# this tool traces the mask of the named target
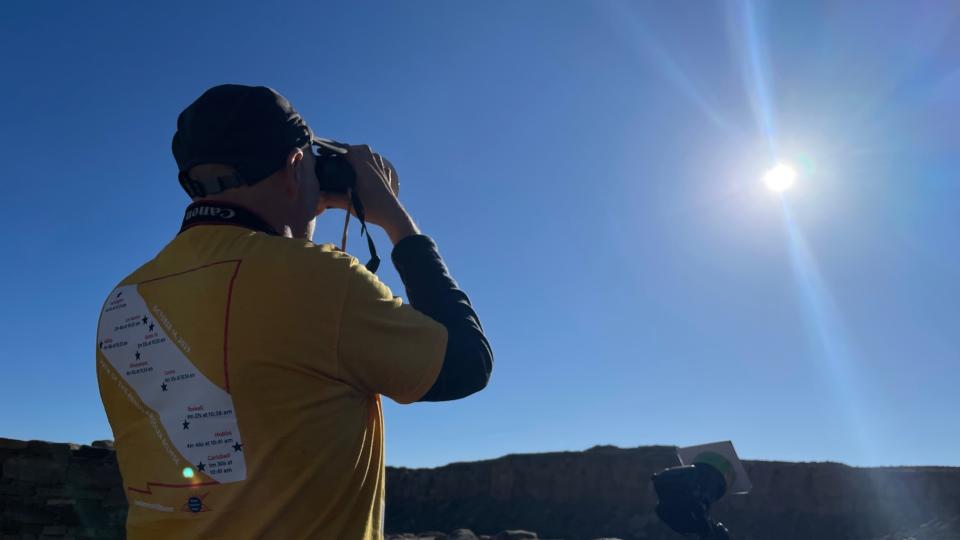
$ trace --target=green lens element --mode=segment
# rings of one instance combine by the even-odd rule
[[[736,473],[731,462],[721,455],[715,452],[704,452],[697,455],[693,460],[694,463],[700,463],[712,466],[721,472],[727,484],[728,489],[732,486],[736,477]]]

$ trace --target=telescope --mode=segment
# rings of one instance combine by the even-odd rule
[[[722,523],[710,517],[710,507],[728,492],[741,494],[749,492],[752,486],[730,440],[726,441],[678,449],[681,466],[670,467],[651,476],[658,499],[656,514],[666,525],[676,532],[687,535],[697,535],[698,540],[731,540],[730,533]]]

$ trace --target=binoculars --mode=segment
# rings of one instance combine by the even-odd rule
[[[366,236],[368,248],[372,257],[365,266],[369,271],[375,273],[380,263],[374,244],[366,228],[364,208],[356,190],[357,174],[352,165],[346,158],[349,151],[349,145],[328,139],[324,139],[313,137],[311,146],[315,158],[315,172],[322,191],[349,195],[351,206],[361,224],[361,234]],[[379,161],[381,166],[385,168],[390,172],[391,182],[390,187],[395,195],[399,195],[399,184],[396,171],[388,160],[377,154],[373,154],[374,158]],[[344,225],[343,239],[341,249],[346,249],[347,221]],[[347,220],[351,214],[347,211]]]
[[[346,158],[349,151],[349,145],[328,139],[314,137],[312,141],[312,147],[315,158],[315,172],[319,182],[321,190],[334,193],[346,194],[356,187],[357,174],[353,167]],[[373,154],[375,159],[381,161],[381,165],[390,171],[392,181],[390,186],[395,195],[399,195],[399,184],[396,171],[388,160],[377,154]]]

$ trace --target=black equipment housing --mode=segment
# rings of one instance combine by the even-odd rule
[[[315,171],[322,191],[345,194],[349,190],[355,187],[357,177],[356,172],[346,159],[348,145],[334,141],[314,139],[313,151],[315,158]]]
[[[729,532],[723,524],[709,517],[710,506],[725,494],[727,488],[726,481],[720,471],[708,464],[695,463],[691,465],[671,467],[653,475],[652,479],[659,501],[656,510],[658,517],[673,530],[682,534],[698,534],[701,540],[730,540]]]
[[[355,188],[357,179],[356,171],[346,158],[348,151],[348,145],[327,139],[314,138],[311,145],[315,160],[315,173],[322,191],[345,194],[349,193],[352,208],[361,224],[361,234],[366,236],[368,247],[372,257],[365,266],[371,272],[375,273],[379,267],[380,261],[373,241],[366,227],[364,208]]]

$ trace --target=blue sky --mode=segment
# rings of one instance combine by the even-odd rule
[[[101,301],[117,281],[155,254],[176,232],[187,200],[177,184],[170,144],[177,114],[208,87],[225,82],[269,85],[289,98],[320,135],[374,146],[398,166],[404,202],[424,231],[436,239],[454,274],[471,297],[495,348],[496,365],[489,389],[462,402],[386,407],[388,464],[422,467],[524,452],[584,449],[594,445],[694,444],[730,438],[747,459],[837,460],[857,465],[959,464],[960,256],[955,243],[960,226],[960,9],[952,2],[622,2],[417,2],[198,2],[138,3],[6,2],[0,22],[3,190],[0,206],[8,230],[0,239],[0,363],[0,437],[81,442],[112,437],[98,395],[94,365],[95,329]],[[759,179],[777,160],[794,164],[801,176],[781,201]],[[337,241],[340,214],[321,217],[315,241]],[[398,295],[403,290],[392,267],[379,273]],[[355,230],[352,252],[367,259]],[[388,238],[376,231],[380,251],[389,251]]]

